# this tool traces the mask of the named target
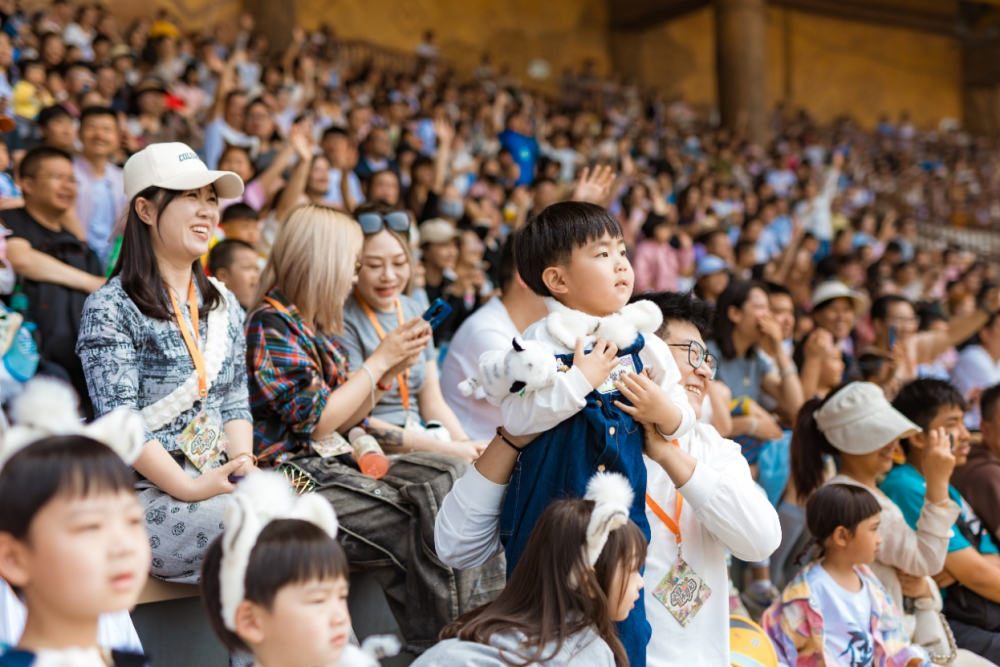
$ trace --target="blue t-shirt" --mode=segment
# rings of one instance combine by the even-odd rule
[[[925,500],[926,482],[920,473],[909,463],[893,467],[879,487],[901,510],[907,522],[912,529],[917,530],[917,523]],[[954,487],[949,484],[949,496],[960,506],[960,518],[980,537],[979,554],[995,554],[1000,553],[981,521],[971,507]],[[952,553],[972,546],[956,525],[953,529],[953,535],[949,543],[948,552]]]
[[[516,185],[529,185],[533,182],[535,165],[539,156],[540,148],[536,138],[520,134],[509,129],[505,129],[498,137],[502,147],[510,151],[515,162],[519,165],[520,171]]]

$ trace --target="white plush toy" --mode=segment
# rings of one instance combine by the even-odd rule
[[[466,396],[471,396],[481,385],[490,404],[499,406],[505,397],[513,393],[527,394],[552,384],[559,369],[559,363],[549,347],[543,343],[523,340],[519,337],[515,337],[509,350],[494,350],[483,353],[479,360],[479,367],[477,375],[466,380],[459,384],[459,391]]]

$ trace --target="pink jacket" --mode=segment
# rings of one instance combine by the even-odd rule
[[[651,239],[645,239],[637,245],[632,262],[635,275],[634,292],[639,293],[647,291],[677,291],[679,287],[679,276],[688,270],[694,265],[694,248],[676,250],[668,243],[661,244]]]

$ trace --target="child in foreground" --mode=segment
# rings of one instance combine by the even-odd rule
[[[287,480],[276,472],[258,472],[242,481],[228,502],[225,514],[225,531],[207,550],[203,567],[202,595],[213,630],[231,653],[251,653],[257,667],[372,667],[378,664],[377,658],[398,653],[399,644],[393,637],[372,637],[360,648],[350,644],[351,621],[347,605],[348,585],[348,561],[336,538],[339,523],[331,504],[318,494],[295,497]]]
[[[643,584],[640,570],[645,561],[647,543],[637,526],[627,518],[634,495],[627,479],[615,473],[599,473],[590,481],[585,499],[562,499],[551,504],[536,524],[520,562],[496,600],[462,616],[442,630],[442,642],[421,656],[413,667],[466,665],[506,667],[511,664],[586,667],[625,667],[630,663],[613,624],[626,618],[637,601]]]
[[[517,272],[531,290],[545,298],[550,315],[527,329],[523,339],[548,347],[560,368],[551,384],[533,391],[511,393],[501,401],[504,428],[514,436],[542,433],[520,456],[505,497],[500,526],[510,574],[514,570],[542,513],[553,500],[582,496],[591,477],[597,472],[619,472],[627,478],[635,492],[629,515],[649,542],[650,529],[645,510],[646,470],[643,458],[643,423],[654,427],[668,439],[683,437],[695,423],[694,413],[680,384],[680,373],[668,346],[655,334],[662,323],[661,309],[647,300],[629,304],[634,278],[619,221],[603,207],[572,201],[551,205],[516,231],[512,239]],[[633,666],[643,667],[650,629],[641,603],[618,628]]]
[[[105,650],[98,646],[99,616],[133,608],[148,577],[151,555],[141,507],[135,496],[130,466],[144,445],[142,418],[128,409],[116,410],[85,428],[78,420],[71,390],[54,381],[34,380],[15,404],[12,414],[16,425],[5,435],[0,447],[0,574],[19,596],[28,610],[24,630],[15,648],[0,655],[1,667],[29,667],[34,664],[71,664],[75,667],[140,666],[147,663],[141,654]]]
[[[785,589],[781,597],[763,615],[762,624],[772,641],[782,664],[792,667],[812,667],[816,665],[831,667],[919,667],[932,664],[923,648],[910,644],[903,631],[901,617],[891,599],[868,566],[873,563],[880,543],[879,528],[881,508],[876,498],[865,488],[840,484],[830,484],[816,491],[807,502],[807,525],[819,550],[819,558],[807,566]]]

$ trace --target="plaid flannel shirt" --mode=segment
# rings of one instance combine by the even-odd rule
[[[346,351],[335,338],[311,332],[299,315],[297,308],[286,300],[278,289],[274,287],[267,296],[287,307],[288,313],[281,313],[267,302],[251,314],[246,324],[250,404],[254,423],[254,451],[262,461],[275,464],[308,452],[311,436],[326,405],[331,392],[347,379],[348,364]]]

